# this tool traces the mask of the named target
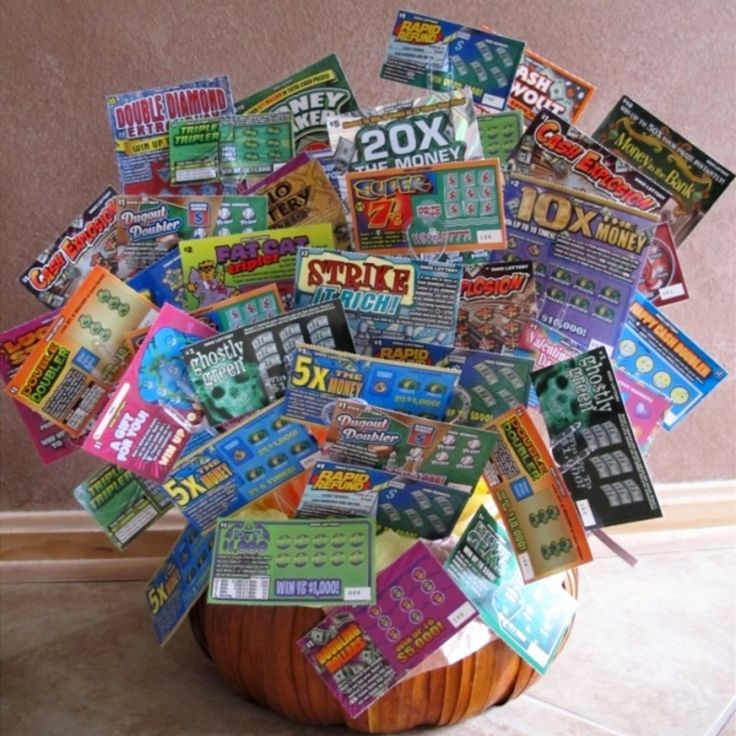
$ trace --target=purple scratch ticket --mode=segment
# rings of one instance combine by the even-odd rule
[[[513,173],[507,177],[504,205],[509,215],[508,230],[509,248],[517,258],[535,261],[534,271],[540,322],[555,328],[583,350],[603,344],[611,351],[619,340],[628,312],[628,306],[636,291],[647,256],[647,252],[657,221],[657,216],[581,191],[560,186],[552,182]]]
[[[377,602],[372,605],[337,609],[298,641],[299,647],[351,718],[356,717],[395,685],[408,672],[429,656],[477,616],[477,612],[423,543],[418,542],[377,576]]]

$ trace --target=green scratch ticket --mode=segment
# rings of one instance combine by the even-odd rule
[[[138,477],[128,470],[111,464],[106,464],[76,487],[73,492],[75,499],[93,518],[117,548],[122,550],[157,519],[172,507],[171,500],[160,486],[148,480]]]
[[[169,128],[169,151],[171,184],[176,185],[215,181],[219,181],[219,151],[220,129],[219,119],[212,120],[183,120],[171,122]]]
[[[469,492],[475,487],[498,439],[495,434],[479,429],[446,423],[367,405],[361,401],[349,400],[337,400],[327,436],[326,452],[330,461],[383,469]]]
[[[200,239],[184,240],[179,243],[182,271],[185,287],[184,294],[188,311],[210,306],[243,291],[268,283],[293,282],[297,249],[308,245],[331,248],[335,246],[331,225],[320,224],[232,235],[208,237]]]
[[[305,604],[370,603],[375,601],[375,569],[374,554],[375,520],[368,519],[261,521],[220,519],[217,524],[214,554],[208,599],[209,603],[237,603],[279,605]]]
[[[271,173],[293,158],[295,152],[292,122],[292,115],[287,111],[260,115],[229,116],[220,120],[219,163],[221,176],[224,181],[234,182],[251,177],[261,178]]]
[[[476,117],[484,158],[497,158],[503,163],[520,140],[524,131],[524,123],[522,114],[518,109],[489,115],[484,115]]]
[[[313,148],[315,144],[329,144],[325,125],[327,116],[331,113],[349,112],[356,109],[356,103],[351,89],[336,54],[331,54],[281,81],[237,102],[235,108],[238,114],[259,114],[269,112],[287,112],[292,114],[295,140],[297,152]]]

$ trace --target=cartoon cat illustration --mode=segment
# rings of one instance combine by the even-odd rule
[[[191,267],[186,288],[198,301],[198,307],[210,306],[234,294],[236,290],[226,286],[224,282],[224,276],[217,268],[214,262],[209,259],[198,263],[197,267]]]

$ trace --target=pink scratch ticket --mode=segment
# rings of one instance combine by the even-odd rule
[[[625,371],[619,369],[615,371],[615,378],[621,392],[627,414],[631,423],[635,438],[644,455],[652,441],[654,433],[659,427],[666,411],[671,407],[672,403],[662,395],[657,393],[645,385],[631,378]]]
[[[164,304],[141,346],[84,445],[85,450],[147,479],[160,482],[169,474],[195,426],[203,418],[181,354],[186,346],[215,334],[214,330],[169,304]]]

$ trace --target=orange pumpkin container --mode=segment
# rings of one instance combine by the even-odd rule
[[[406,730],[419,726],[445,726],[479,714],[491,706],[500,705],[524,692],[540,676],[498,638],[453,664],[407,677],[354,720],[349,718],[297,647],[296,641],[324,618],[324,610],[315,608],[210,605],[203,596],[189,615],[194,634],[225,680],[248,700],[258,703],[292,720],[306,724],[331,725],[343,724],[354,730],[370,733],[388,733]],[[563,586],[577,598],[578,577],[574,569],[565,575]]]

